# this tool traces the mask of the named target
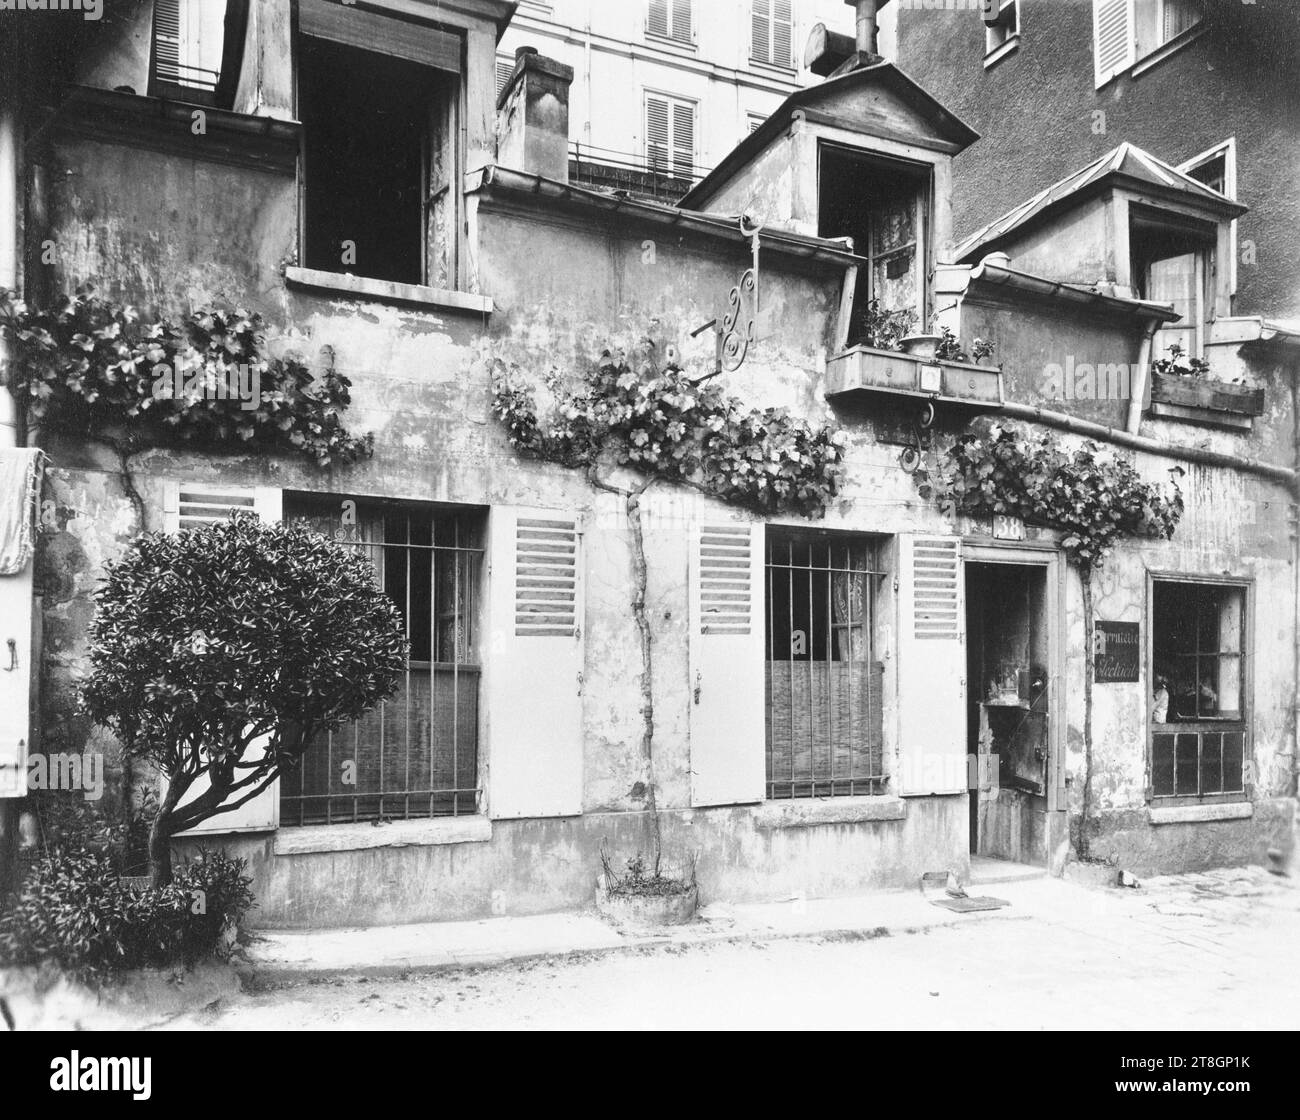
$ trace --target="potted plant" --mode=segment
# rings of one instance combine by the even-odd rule
[[[607,920],[618,926],[635,929],[649,929],[686,923],[694,919],[698,903],[695,853],[690,853],[680,866],[665,874],[657,862],[650,866],[639,852],[627,861],[625,870],[621,875],[613,868],[607,850],[602,842],[601,857],[603,869],[597,881],[596,899],[597,911]]]
[[[1264,410],[1264,390],[1251,388],[1238,382],[1222,382],[1209,377],[1210,367],[1207,361],[1187,355],[1176,342],[1167,348],[1168,356],[1155,359],[1152,365],[1152,402],[1186,408],[1253,416],[1260,416]]]
[[[916,323],[917,316],[912,310],[881,310],[878,299],[871,299],[860,314],[860,322],[853,336],[857,343],[874,349],[898,351],[904,349],[903,345]]]

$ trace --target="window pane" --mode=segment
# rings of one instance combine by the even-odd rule
[[[1223,735],[1218,733],[1206,733],[1201,740],[1200,777],[1200,794],[1213,794],[1222,792],[1223,787],[1222,780],[1223,769],[1222,764]]]
[[[1225,792],[1239,792],[1244,790],[1243,773],[1244,743],[1244,732],[1230,732],[1223,735],[1223,788]]]
[[[1174,758],[1175,736],[1171,734],[1160,734],[1153,736],[1152,755],[1152,777],[1153,793],[1157,796],[1174,795]]]
[[[1175,757],[1175,773],[1174,792],[1178,795],[1194,795],[1198,794],[1198,735],[1194,733],[1183,733],[1176,736]]]

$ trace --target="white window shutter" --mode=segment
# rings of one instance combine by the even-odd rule
[[[278,488],[193,486],[171,482],[166,485],[164,499],[164,530],[168,532],[194,528],[224,519],[239,511],[255,512],[262,521],[279,521],[282,517],[282,493]],[[279,782],[277,778],[256,797],[234,810],[211,817],[179,836],[191,836],[275,830],[279,825]],[[244,761],[256,761],[264,755],[269,737],[250,743]],[[199,796],[209,787],[206,779],[201,777],[194,783],[179,807]],[[163,778],[159,795],[166,792],[166,782]],[[242,790],[232,795],[236,800],[248,791]]]
[[[20,572],[0,576],[0,798],[15,798],[27,795],[27,772],[31,730],[31,688],[35,679],[33,663],[33,624],[34,618],[33,577],[34,563],[30,559]]]
[[[764,558],[764,525],[720,521],[698,525],[691,536],[689,583],[690,745],[693,806],[752,803],[765,799]]]
[[[1093,45],[1096,88],[1100,88],[1114,77],[1130,69],[1134,65],[1136,48],[1134,0],[1093,0]]]
[[[751,33],[751,57],[755,62],[771,62],[771,35],[770,0],[752,0]]]
[[[962,559],[960,538],[905,535],[899,537],[899,607],[898,648],[899,768],[894,789],[903,794],[960,793],[968,790],[965,693],[966,661]]]
[[[646,98],[646,128],[645,137],[647,166],[651,169],[665,170],[669,167],[670,153],[670,112],[668,99],[647,93]]]
[[[672,0],[672,24],[671,33],[673,38],[679,41],[687,43],[692,42],[692,0]]]
[[[694,174],[695,156],[695,140],[694,136],[695,116],[695,106],[685,102],[674,102],[672,106],[672,121],[673,167],[674,173],[689,177]]]
[[[583,577],[582,522],[577,516],[552,510],[494,506],[490,515],[489,542],[490,581],[488,594],[490,643],[485,668],[488,753],[487,806],[492,819],[570,816],[581,814],[583,786]]]
[[[669,20],[669,0],[648,0],[647,22],[646,24],[648,33],[666,38],[670,35]]]
[[[789,68],[792,64],[793,36],[791,0],[772,0],[772,41],[771,62],[775,65]]]

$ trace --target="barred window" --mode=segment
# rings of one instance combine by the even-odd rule
[[[882,707],[883,665],[874,659],[875,547],[871,538],[847,534],[806,535],[769,530],[766,555],[767,791],[770,798],[841,796],[878,793],[884,784]]]
[[[455,815],[475,812],[478,805],[478,744],[480,659],[478,631],[484,519],[481,510],[405,502],[374,501],[338,495],[302,495],[285,495],[285,519],[305,519],[320,532],[363,553],[374,565],[381,586],[402,611],[410,647],[408,665],[395,695],[352,724],[313,743],[299,767],[281,780],[281,819],[287,826]]]

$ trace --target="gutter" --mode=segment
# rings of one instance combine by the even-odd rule
[[[1010,268],[998,261],[999,254],[991,254],[969,270],[970,281],[979,280],[995,287],[1002,287],[1047,299],[1116,312],[1121,312],[1156,323],[1177,321],[1181,316],[1170,305],[1106,294],[1088,289],[1076,284],[1050,280]],[[969,283],[965,291],[969,294]]]
[[[537,197],[667,226],[720,238],[748,247],[752,237],[741,231],[739,221],[733,218],[670,206],[575,186],[535,174],[492,164],[466,174],[465,189],[467,194],[492,191],[524,197]],[[814,237],[772,227],[762,227],[759,236],[765,250],[844,269],[868,264],[867,260],[852,252],[850,238],[830,239]]]
[[[1003,415],[1033,422],[1121,446],[1172,459],[1207,465],[1233,468],[1262,477],[1286,486],[1295,493],[1300,476],[1296,470],[1205,448],[1169,444],[1074,417],[1067,414],[1011,402],[1005,402],[993,410]]]

